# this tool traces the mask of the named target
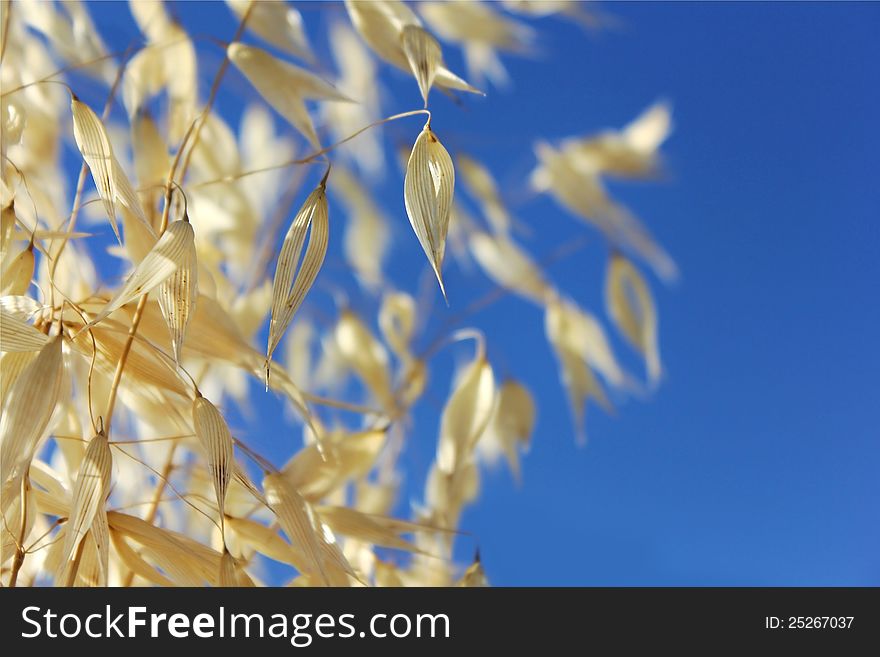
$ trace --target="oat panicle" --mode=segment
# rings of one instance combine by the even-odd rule
[[[456,546],[479,541],[478,532],[463,532],[461,514],[480,498],[484,469],[500,462],[528,485],[528,446],[541,440],[539,405],[546,394],[567,395],[577,436],[586,436],[585,405],[591,400],[610,413],[619,398],[661,382],[657,313],[649,272],[673,279],[676,266],[642,221],[612,194],[608,181],[653,180],[663,169],[662,146],[672,130],[671,105],[660,100],[623,127],[535,144],[533,172],[518,190],[481,149],[484,139],[470,128],[469,112],[486,107],[482,92],[448,68],[460,51],[469,81],[511,94],[505,58],[533,56],[542,15],[587,22],[593,15],[565,3],[345,1],[336,8],[241,0],[215,3],[235,28],[218,35],[179,19],[169,2],[138,0],[128,4],[139,38],[119,52],[96,3],[14,3],[3,24],[0,190],[0,511],[3,522],[0,582],[3,586],[261,586],[274,583],[267,562],[282,564],[290,586],[486,586],[490,558],[455,560]],[[584,280],[560,280],[551,264],[578,251],[577,243],[539,254],[544,221],[519,202],[527,186],[552,198],[608,251],[603,310],[580,302]],[[506,354],[480,313],[508,294],[518,311],[544,321],[545,339]],[[546,393],[521,373],[521,359],[543,356],[558,364],[559,385]],[[627,344],[644,362],[648,385],[626,371]],[[412,449],[429,456],[423,481],[414,476]],[[530,158],[529,144],[503,136]],[[271,414],[271,431],[257,427]]]

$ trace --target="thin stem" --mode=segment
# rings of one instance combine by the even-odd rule
[[[15,588],[16,586],[18,575],[23,564],[26,552],[17,547],[14,558],[10,578],[8,585],[9,588]]]
[[[226,176],[219,178],[201,182],[191,186],[190,189],[196,189],[211,185],[234,181],[257,174],[285,168],[296,165],[313,163],[327,153],[355,138],[370,129],[389,122],[413,116],[426,114],[430,115],[430,111],[425,109],[419,109],[396,114],[374,122],[367,125],[341,140],[312,153],[306,157],[292,160],[281,163]]]
[[[72,97],[75,95],[71,88],[67,83],[57,80],[50,79],[60,73],[56,72],[45,78],[24,84],[10,90],[0,93],[0,98],[4,97],[27,88],[41,84],[57,84],[64,87]]]
[[[321,396],[306,391],[300,390],[302,397],[307,401],[317,405],[349,411],[361,415],[383,415],[383,411],[378,409]]]
[[[139,301],[132,319],[132,323],[115,369],[105,413],[107,431],[109,433],[116,401],[125,365],[133,344],[135,335],[139,326],[142,317],[148,300],[148,294],[144,294]]]
[[[92,383],[94,370],[97,358],[97,343],[92,329],[88,326],[87,330],[92,344],[92,355],[90,362],[87,378],[87,402],[90,419],[94,432],[98,431],[93,412],[92,401],[93,397],[92,392]],[[65,299],[62,303],[62,318],[63,312],[64,304],[68,304],[74,312],[79,315],[86,327],[88,323],[82,311],[75,305]]]
[[[66,520],[58,517],[49,527],[46,531],[34,540],[25,550],[26,553],[31,554],[47,546],[36,547],[42,540],[51,534],[53,530],[63,524]],[[50,541],[47,545],[51,545]]]
[[[195,434],[189,433],[191,434],[181,434],[170,436],[124,440],[118,440],[110,441],[109,444],[114,445],[139,444],[181,440],[183,439],[195,437]]]
[[[249,457],[267,473],[277,472],[277,468],[270,462],[237,438],[233,437],[234,444]]]

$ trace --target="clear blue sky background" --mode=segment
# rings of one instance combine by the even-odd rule
[[[540,417],[520,489],[505,469],[485,474],[481,500],[465,514],[457,557],[466,562],[478,544],[491,582],[504,585],[880,585],[880,470],[878,309],[880,188],[878,177],[880,90],[880,5],[868,3],[635,3],[603,5],[623,27],[592,36],[570,23],[539,21],[543,59],[506,59],[515,87],[457,107],[438,94],[432,96],[436,130],[451,151],[463,148],[487,163],[501,182],[516,216],[534,231],[527,248],[538,255],[589,231],[547,199],[531,197],[521,190],[533,163],[532,143],[621,126],[658,97],[673,101],[676,130],[665,149],[670,172],[662,183],[614,186],[613,191],[647,222],[677,261],[684,276],[668,289],[652,278],[660,310],[661,350],[668,375],[663,385],[648,401],[622,400],[613,419],[591,407],[588,413],[589,446],[576,447],[554,360],[544,338],[542,314],[524,302],[506,298],[472,321],[490,335],[490,353],[498,372],[526,380],[538,393]],[[398,511],[407,515],[434,452],[437,416],[454,365],[469,356],[469,347],[445,351],[432,371],[433,383],[401,464],[408,473]],[[602,314],[601,289],[607,250],[597,238],[587,249],[549,269],[553,280],[584,306]],[[379,196],[396,226],[393,278],[408,289],[425,264],[403,213],[401,174],[393,167]],[[291,452],[297,433],[281,421],[278,401],[254,390],[255,417],[244,437],[279,461]],[[231,36],[235,25],[223,4],[171,3],[189,32]],[[92,5],[100,29],[113,48],[123,48],[137,32],[124,3]],[[491,288],[484,278],[449,265],[450,309],[434,305],[440,321]],[[419,106],[414,82],[384,66],[389,92],[386,114]],[[237,117],[242,80],[232,77],[218,104],[225,115]],[[421,126],[417,118],[386,129],[391,144],[410,144]],[[304,6],[308,30],[324,55],[322,14]],[[201,83],[203,98],[218,58],[216,48],[210,51]],[[631,370],[641,373],[639,360],[618,340],[614,345]],[[330,307],[326,292],[314,292],[309,303]],[[355,308],[372,306],[348,286]],[[339,275],[339,232],[331,247]],[[454,69],[462,70],[457,54],[446,48]]]

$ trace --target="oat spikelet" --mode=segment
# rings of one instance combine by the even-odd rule
[[[442,278],[442,266],[454,190],[455,174],[451,158],[427,123],[416,140],[407,164],[404,186],[404,199],[408,218],[434,271],[444,297],[446,293]]]
[[[180,265],[171,276],[159,285],[158,301],[160,309],[170,332],[172,348],[175,361],[179,364],[181,359],[181,354],[188,323],[194,313],[198,292],[198,267],[196,247],[194,241],[190,241],[184,252]]]
[[[490,420],[495,400],[495,384],[492,370],[486,358],[482,341],[479,340],[476,357],[461,376],[442,413],[436,465],[446,474],[454,474],[470,454],[486,428]]]
[[[386,435],[384,431],[371,430],[351,433],[341,431],[331,432],[327,437],[323,455],[318,444],[312,443],[295,454],[282,470],[285,479],[304,497],[310,501],[318,501],[351,481],[366,475],[374,464],[382,448],[386,443]]]
[[[438,68],[442,60],[441,48],[436,39],[421,27],[414,25],[408,25],[403,28],[401,39],[407,60],[417,81],[426,108],[427,107],[428,95]]]
[[[185,31],[169,14],[161,1],[134,0],[129,3],[131,12],[148,44],[132,58],[125,72],[123,91],[126,106],[131,117],[141,109],[151,97],[163,90],[167,90],[168,104],[168,128],[170,142],[179,142],[196,113],[198,81],[198,69],[196,52],[194,44]]]
[[[496,182],[486,167],[479,162],[467,156],[459,155],[457,159],[458,168],[467,190],[480,202],[482,211],[495,233],[505,233],[510,229],[511,219],[507,210],[502,201]]]
[[[32,242],[5,265],[0,276],[0,295],[23,295],[27,292],[34,274],[35,264],[34,246]]]
[[[516,480],[520,480],[519,450],[528,446],[536,422],[536,406],[533,398],[528,389],[516,380],[506,380],[499,389],[493,414],[484,434],[478,444],[478,450],[491,462],[503,454]]]
[[[552,288],[545,279],[541,270],[528,254],[524,251],[506,234],[491,235],[477,230],[470,237],[470,249],[475,259],[489,277],[502,286],[513,291],[538,304],[542,304]]]
[[[562,382],[567,392],[577,434],[577,440],[582,444],[586,442],[586,435],[584,421],[584,406],[587,400],[592,398],[609,413],[612,407],[601,384],[588,363],[591,359],[587,357],[587,350],[596,350],[596,344],[591,343],[585,328],[590,328],[582,320],[583,316],[573,310],[572,306],[555,299],[548,304],[545,314],[545,331],[549,342],[553,348],[560,366],[560,374]]]
[[[655,240],[645,225],[627,208],[611,198],[601,176],[601,169],[588,158],[581,157],[574,149],[557,149],[544,142],[540,142],[534,147],[539,164],[531,175],[531,184],[536,191],[551,193],[560,204],[582,221],[594,225],[615,245],[638,254],[664,279],[673,280],[677,275],[677,269],[673,260]]]
[[[379,313],[378,322],[384,338],[396,355],[403,360],[408,361],[411,357],[411,350],[410,343],[412,339],[415,326],[416,305],[414,299],[409,295],[403,292],[389,292],[383,296],[382,302]]]
[[[273,473],[267,475],[264,480],[264,488],[268,503],[277,517],[280,525],[291,541],[293,545],[303,552],[309,562],[305,565],[309,574],[320,577],[328,586],[330,582],[324,563],[322,544],[324,540],[319,531],[313,511],[307,501],[279,474]]]
[[[373,0],[369,2],[346,0],[345,5],[354,27],[370,48],[382,59],[402,70],[414,72],[418,79],[419,74],[411,64],[404,46],[404,31],[412,26],[422,29],[422,23],[406,3],[396,0]],[[433,83],[444,88],[478,94],[482,93],[446,67],[438,57],[433,78]]]
[[[580,161],[581,166],[588,167],[600,172],[604,175],[623,178],[642,179],[655,175],[660,168],[659,146],[668,138],[672,128],[671,112],[667,103],[659,102],[649,108],[619,132],[613,131],[605,131],[594,137],[568,140],[564,143],[564,149]]]
[[[5,308],[0,308],[0,349],[4,352],[24,352],[39,351],[50,341],[48,337],[20,318]]]
[[[89,442],[82,460],[74,488],[65,541],[62,556],[62,569],[56,584],[66,585],[65,575],[79,545],[91,527],[99,510],[109,494],[112,470],[112,456],[107,437],[103,432],[99,432]]]
[[[393,397],[391,387],[391,376],[389,370],[389,357],[385,348],[356,314],[349,310],[343,310],[335,327],[334,336],[340,355],[346,364],[363,382],[380,404],[387,409],[393,405]]]
[[[440,38],[461,46],[470,78],[477,80],[488,79],[499,87],[509,83],[509,76],[497,53],[501,50],[523,53],[528,52],[535,35],[527,25],[513,20],[493,8],[497,3],[473,1],[469,2],[419,2],[418,9],[420,14]]]
[[[14,207],[14,201],[9,201],[11,202],[0,210],[0,262],[5,261],[7,250],[12,241],[17,221],[17,216]]]
[[[348,507],[334,506],[321,506],[316,511],[319,517],[336,533],[353,538],[373,545],[413,552],[423,552],[410,542],[400,537],[400,533],[414,530],[411,525],[397,526],[385,524],[382,518],[370,515]]]
[[[325,176],[324,180],[307,198],[294,219],[285,237],[278,259],[273,285],[270,325],[267,349],[267,381],[268,377],[268,364],[285,331],[315,280],[324,260],[329,240],[329,223]],[[307,235],[309,239],[301,263],[300,258]]]
[[[116,511],[108,511],[107,516],[110,531],[138,544],[142,555],[162,570],[175,584],[183,586],[201,586],[205,583],[214,584],[218,581],[221,553],[181,533],[152,525],[137,517]]]
[[[618,362],[602,324],[595,315],[579,307],[572,302],[555,296],[547,303],[547,320],[550,324],[550,329],[556,331],[557,336],[584,359],[609,385],[619,388],[625,388],[629,383],[628,376]]]
[[[606,278],[605,296],[608,313],[618,328],[626,338],[644,357],[650,381],[655,384],[660,380],[661,370],[657,332],[657,315],[656,308],[646,281],[631,262],[620,254],[613,254],[609,263]]]
[[[146,218],[138,196],[125,174],[115,156],[105,128],[100,119],[90,107],[73,97],[71,104],[75,142],[90,170],[98,192],[102,200],[109,220],[118,241],[122,243],[117,221],[116,205],[117,201],[127,208],[152,232],[152,228]]]
[[[264,50],[236,42],[229,45],[227,52],[230,60],[248,80],[266,101],[295,128],[306,137],[314,148],[320,148],[319,140],[305,104],[305,100],[317,100],[350,102],[350,100],[321,78],[305,70],[276,58]]]
[[[135,550],[130,546],[122,535],[118,532],[110,531],[111,541],[115,549],[115,553],[119,558],[123,565],[127,568],[134,574],[155,585],[160,586],[170,587],[174,586],[174,582],[165,577],[160,573],[150,564]]]
[[[473,563],[467,569],[460,579],[455,584],[456,587],[485,587],[489,586],[489,582],[482,565],[478,551]]]
[[[225,503],[229,482],[233,469],[234,452],[232,436],[222,415],[214,405],[198,393],[193,403],[192,413],[194,430],[207,456],[208,466],[215,491],[221,522],[224,516]]]
[[[135,268],[121,288],[93,320],[92,324],[99,322],[117,309],[151,291],[169,278],[193,256],[194,231],[186,218],[172,222],[150,251]]]
[[[21,474],[26,471],[40,440],[50,421],[57,404],[63,375],[62,337],[56,336],[44,346],[34,360],[29,363],[11,386],[4,401],[0,426],[0,483],[6,483],[11,476]]]
[[[293,565],[300,569],[306,569],[306,559],[296,548],[282,538],[276,530],[271,529],[265,525],[250,519],[227,516],[225,520],[225,526],[232,531],[234,535],[241,543],[278,562]]]
[[[313,61],[314,57],[304,29],[303,20],[299,11],[284,2],[260,2],[252,3],[248,0],[226,0],[229,6],[241,20],[249,5],[253,4],[247,24],[248,29],[267,42],[292,54],[308,61]]]

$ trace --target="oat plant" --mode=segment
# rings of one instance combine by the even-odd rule
[[[178,21],[171,3],[133,0],[128,7],[141,36],[122,52],[110,52],[91,15],[108,9],[103,3],[4,0],[2,4],[2,291],[2,424],[2,582],[3,586],[264,585],[267,559],[292,566],[290,584],[343,586],[486,585],[482,566],[452,559],[462,512],[478,498],[482,464],[504,459],[519,478],[521,455],[531,439],[538,411],[528,382],[500,377],[492,367],[492,339],[470,321],[502,295],[519,295],[542,317],[572,414],[573,435],[584,441],[587,402],[611,409],[613,395],[648,389],[661,381],[657,313],[645,271],[668,280],[676,266],[638,219],[608,192],[607,179],[649,179],[662,169],[658,149],[670,131],[669,107],[656,103],[622,129],[534,145],[533,193],[550,195],[591,237],[609,244],[603,311],[583,309],[552,282],[546,264],[576,248],[565,244],[552,254],[534,254],[492,172],[445,137],[458,129],[431,116],[432,105],[478,104],[508,82],[502,56],[530,56],[542,20],[568,20],[601,30],[605,17],[591,6],[561,2],[350,2],[308,6],[328,14],[324,36],[333,60],[320,61],[296,3],[227,1],[237,28],[231,34],[205,34]],[[436,454],[419,500],[398,514],[403,455],[412,437],[412,412],[422,404],[435,411]],[[279,395],[291,411],[271,441],[288,448],[285,463],[266,458],[229,413],[257,395]],[[477,264],[468,275],[491,280],[492,293],[461,310],[444,302],[457,294],[443,278],[452,253]],[[452,346],[469,356],[446,387],[446,400],[424,400],[433,362]],[[422,267],[395,281],[386,268],[392,235],[424,258]],[[645,360],[645,377],[625,371],[611,347],[613,329]],[[218,91],[232,83],[243,114],[239,128],[218,111]],[[358,286],[344,294],[327,252],[336,241]],[[387,156],[391,123],[411,136],[400,166]],[[397,77],[413,85],[407,104],[379,93],[383,78]],[[374,189],[381,175],[400,185],[397,205],[380,204]],[[316,296],[336,299],[333,315],[312,310]],[[460,49],[465,70],[453,71],[443,56]],[[109,259],[122,263],[121,275],[106,274]],[[425,270],[433,277],[430,289],[416,283]]]

